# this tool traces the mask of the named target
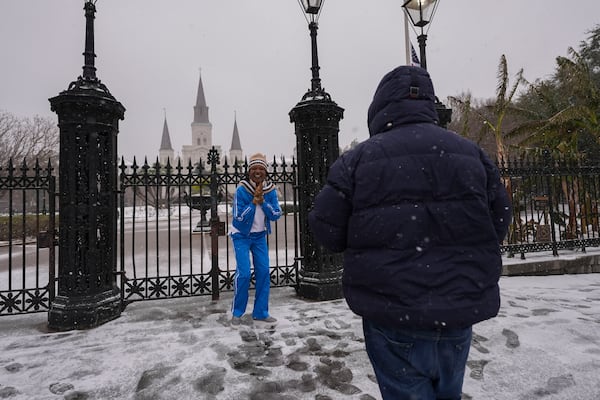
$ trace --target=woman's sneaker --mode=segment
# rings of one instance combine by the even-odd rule
[[[277,322],[277,319],[271,316],[268,316],[268,317],[260,319],[258,318],[253,318],[254,321],[269,323],[273,323]]]

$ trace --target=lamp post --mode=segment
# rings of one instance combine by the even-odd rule
[[[108,89],[96,76],[94,41],[95,0],[86,0],[84,5],[86,26],[83,74],[56,97],[49,99],[52,111],[57,113],[60,132],[59,169],[59,250],[58,294],[50,306],[48,317],[48,327],[59,330],[84,329],[94,327],[119,316],[122,306],[120,289],[116,285],[117,261],[117,143],[118,121],[124,118],[125,109],[110,93]]]
[[[412,24],[416,33],[420,51],[420,64],[422,68],[427,69],[426,49],[427,31],[432,21],[440,0],[405,0],[403,5],[402,5]],[[448,108],[436,97],[435,104],[440,126],[445,127],[451,120],[452,110]],[[417,32],[415,28],[419,28],[421,33]]]
[[[318,17],[320,16],[320,12],[323,0],[303,0],[303,5],[307,16],[310,16],[309,28],[311,40],[311,46],[312,64],[311,69],[312,73],[311,86],[311,91],[322,91],[319,73],[320,68],[318,60],[317,38],[318,22]]]
[[[329,167],[339,157],[339,144],[338,140],[339,122],[343,117],[343,109],[336,104],[321,86],[317,46],[317,37],[318,21],[324,0],[299,0],[307,21],[311,38],[312,70],[311,88],[303,95],[302,99],[289,113],[290,121],[295,124],[296,145],[298,166],[298,186],[300,246],[302,254],[300,260],[297,292],[300,297],[316,300],[329,300],[343,297],[341,281],[343,267],[343,255],[329,252],[315,242],[308,225],[308,212],[312,207],[314,198],[325,183]]]

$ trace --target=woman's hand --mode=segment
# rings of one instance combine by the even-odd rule
[[[257,186],[254,193],[253,204],[257,205],[261,205],[264,201],[264,199],[262,183],[258,185]]]

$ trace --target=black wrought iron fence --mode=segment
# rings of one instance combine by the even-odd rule
[[[124,301],[207,295],[218,298],[220,292],[232,290],[235,259],[232,246],[226,234],[231,218],[231,202],[236,185],[246,176],[247,164],[220,164],[215,152],[206,161],[193,165],[128,164],[120,162],[118,264],[115,268]],[[514,209],[509,235],[502,245],[502,251],[509,255],[520,255],[523,259],[527,253],[549,251],[556,255],[566,249],[581,249],[600,246],[600,166],[577,159],[556,158],[547,153],[541,156],[499,162],[501,175],[510,195]],[[56,204],[57,184],[52,164],[16,165],[10,160],[6,165],[0,165],[0,315],[47,311],[55,295],[56,273],[58,204]],[[270,177],[277,186],[284,215],[273,227],[273,232],[269,237],[272,286],[293,286],[297,284],[298,262],[301,257],[297,208],[297,166],[292,162],[274,160],[270,164]]]
[[[599,206],[600,194],[600,166],[578,158],[555,157],[545,151],[541,156],[524,157],[499,163],[499,168],[513,205],[513,219],[507,239],[503,243],[502,250],[511,255],[519,254],[524,259],[527,252],[551,251],[556,256],[561,249],[580,249],[585,252],[586,247],[600,246]]]
[[[51,162],[42,167],[38,162],[31,166],[24,162],[17,166],[10,160],[6,165],[0,165],[0,316],[14,314],[47,311],[55,293],[55,239],[54,235],[56,223],[55,194],[56,183]]]
[[[207,160],[200,160],[194,166],[190,161],[185,167],[179,162],[174,167],[169,163],[162,165],[157,162],[151,165],[146,160],[143,165],[120,163],[120,234],[119,243],[121,286],[123,299],[128,302],[140,300],[203,295],[210,295],[216,299],[221,291],[232,290],[235,267],[235,258],[231,244],[226,235],[230,221],[232,197],[238,182],[246,176],[247,165],[242,163],[219,165],[219,156],[211,151]],[[273,160],[269,169],[269,178],[277,185],[281,204],[286,213],[273,227],[273,233],[268,237],[271,265],[271,286],[295,286],[297,274],[299,252],[296,207],[296,164]]]

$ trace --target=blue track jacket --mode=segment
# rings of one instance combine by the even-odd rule
[[[248,235],[252,226],[256,209],[256,205],[252,203],[254,195],[254,188],[257,186],[250,180],[242,180],[238,186],[234,198],[232,216],[232,224],[242,235]],[[274,221],[280,218],[282,212],[278,201],[276,187],[270,182],[265,181],[263,184],[263,193],[264,201],[261,206],[265,216],[265,226],[268,234],[271,233],[270,221]]]

